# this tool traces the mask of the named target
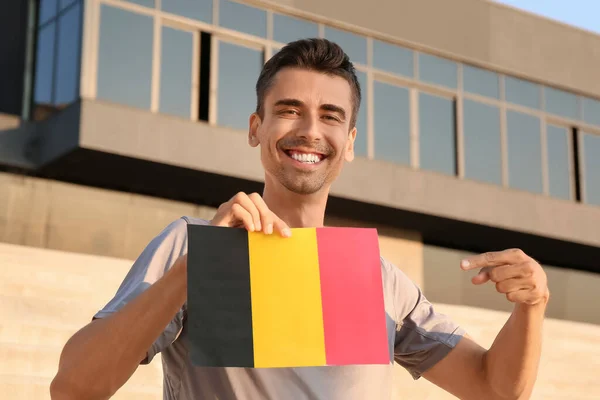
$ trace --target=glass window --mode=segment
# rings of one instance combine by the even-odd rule
[[[448,174],[455,175],[456,171],[455,146],[455,134],[454,101],[450,99],[423,93],[419,93],[419,162],[420,168]]]
[[[600,136],[583,132],[583,147],[584,155],[585,199],[586,203],[597,205],[600,205]]]
[[[348,55],[352,62],[367,65],[367,41],[365,37],[345,31],[340,30],[325,26],[325,38],[338,44]]]
[[[81,5],[79,2],[59,17],[59,27],[58,46],[56,70],[55,104],[67,104],[72,102],[78,97],[80,58],[80,45],[79,41],[81,36],[80,32],[81,26]]]
[[[80,0],[59,0],[59,6],[60,10],[62,10],[67,7],[74,3],[75,2]]]
[[[544,87],[545,105],[545,111],[554,114],[569,118],[579,119],[579,115],[577,98],[574,94],[548,87]]]
[[[541,142],[540,119],[534,116],[512,111],[507,111],[507,142],[509,182],[510,187],[537,193],[543,193],[541,150]]]
[[[367,74],[361,71],[356,71],[357,76],[360,86],[361,86],[362,100],[356,122],[357,134],[354,145],[355,156],[367,157],[368,153],[367,147],[368,139],[367,116],[367,103],[366,99],[367,87]]]
[[[539,86],[533,83],[509,76],[505,76],[505,91],[506,101],[531,108],[540,109],[540,93]]]
[[[209,23],[212,23],[213,7],[213,0],[161,0],[161,9],[166,12]]]
[[[457,64],[454,62],[428,54],[420,53],[419,56],[419,78],[421,81],[444,86],[451,88],[457,88]]]
[[[193,33],[187,32],[163,26],[162,31],[160,82],[159,111],[165,113],[172,114],[186,118],[191,118],[192,63],[193,55]]]
[[[57,8],[57,0],[41,0],[39,7],[39,18],[38,16],[39,25],[43,24],[56,16]]]
[[[572,197],[571,192],[571,180],[570,178],[571,172],[569,156],[568,133],[566,128],[552,125],[547,125],[547,149],[548,169],[549,191],[550,196],[570,200]]]
[[[463,65],[463,81],[464,91],[498,99],[499,97],[499,82],[498,75],[494,72],[467,65]]]
[[[391,85],[376,81],[374,83],[374,127],[375,159],[410,165],[410,113],[409,90],[405,88]]]
[[[155,0],[126,0],[126,1],[140,5],[151,8],[154,8],[155,6]]]
[[[103,5],[101,9],[101,17],[99,38],[97,82],[97,98],[140,108],[150,108],[151,100],[153,31],[153,19],[150,17]]]
[[[52,104],[52,94],[54,63],[55,30],[56,24],[51,23],[40,29],[38,36],[36,56],[36,69],[35,92],[34,97],[36,103]]]
[[[318,25],[315,23],[284,15],[278,14],[273,14],[273,39],[278,42],[283,43],[288,43],[299,39],[310,38],[314,38],[318,37]]]
[[[263,52],[225,42],[219,42],[219,51],[218,90],[218,104],[217,108],[218,116],[217,124],[247,131],[249,124],[249,117],[256,108],[255,84],[263,64]],[[245,68],[239,68],[242,64]]]
[[[219,4],[219,23],[223,27],[253,35],[255,36],[266,37],[267,33],[267,20],[266,11],[256,8],[226,0],[221,0]]]
[[[583,105],[584,119],[586,123],[600,126],[600,101],[588,98],[583,98]]]
[[[465,178],[496,184],[502,186],[501,136],[500,138],[500,113],[498,107],[488,105],[468,100],[464,100],[464,152]]]
[[[385,71],[410,77],[414,77],[414,51],[391,44],[377,40],[373,40],[373,65],[374,67]]]

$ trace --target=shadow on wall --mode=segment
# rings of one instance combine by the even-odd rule
[[[36,105],[33,111],[32,121],[25,121],[16,116],[4,114],[0,114],[0,165],[28,170],[33,170],[74,149],[78,145],[80,112],[79,101],[68,106]]]
[[[35,163],[27,150],[29,146],[35,139],[35,130],[32,125],[21,120],[17,117],[12,115],[0,114],[0,164],[6,165],[14,167],[30,169],[35,167]]]

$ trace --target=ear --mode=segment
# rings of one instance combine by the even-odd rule
[[[258,114],[254,113],[249,117],[249,131],[248,142],[251,147],[257,147],[260,143],[258,135],[259,130],[262,122]]]
[[[345,160],[348,162],[352,162],[354,158],[354,145],[357,132],[357,130],[355,126],[349,133],[345,151]]]

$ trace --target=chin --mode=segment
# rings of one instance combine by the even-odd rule
[[[301,179],[294,180],[288,179],[279,180],[285,188],[290,191],[296,194],[303,195],[311,195],[322,191],[325,186],[324,182],[309,181]]]

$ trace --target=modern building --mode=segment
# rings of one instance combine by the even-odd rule
[[[76,285],[85,283],[91,313],[112,296],[129,263],[164,226],[182,214],[210,217],[217,206],[239,191],[260,191],[263,177],[256,150],[246,144],[248,118],[257,105],[254,86],[262,64],[286,43],[303,37],[324,37],[341,44],[355,64],[364,97],[358,118],[357,159],[347,166],[333,190],[328,209],[330,225],[377,226],[382,252],[420,285],[429,299],[463,315],[491,318],[487,310],[509,311],[513,306],[489,286],[474,287],[457,265],[464,254],[519,247],[546,267],[552,294],[547,316],[580,332],[599,332],[600,316],[595,305],[600,275],[600,36],[485,0],[414,0],[357,2],[297,0],[21,0],[0,4],[0,51],[0,242],[0,259],[29,266],[9,280],[4,309],[37,310],[26,283],[57,285],[36,295],[46,304],[69,308],[86,297]],[[99,267],[105,259],[107,270],[101,274],[74,266],[83,260]],[[588,354],[600,354],[598,339],[584,339]],[[48,356],[53,361],[66,333],[61,333]],[[34,365],[38,353],[25,354],[23,365]],[[0,337],[0,348],[20,333]],[[101,285],[86,276],[110,280]],[[9,373],[0,382],[11,386]],[[39,380],[45,385],[50,371]],[[582,388],[570,385],[566,392]]]

